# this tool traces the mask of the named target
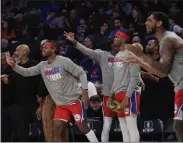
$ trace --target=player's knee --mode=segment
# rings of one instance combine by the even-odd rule
[[[65,130],[63,129],[67,126],[65,126],[66,122],[58,120],[54,120],[54,135],[62,134],[61,133]]]
[[[103,128],[103,132],[109,132],[111,128],[112,120],[112,118],[108,117],[104,117]]]
[[[103,126],[103,131],[105,132],[109,132],[111,128],[111,124],[104,123]]]

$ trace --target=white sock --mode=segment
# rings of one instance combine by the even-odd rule
[[[112,117],[104,117],[103,120],[103,128],[101,136],[101,141],[104,142],[108,142],[109,140],[109,134],[111,127],[112,121]]]
[[[137,115],[130,115],[132,116],[125,117],[127,123],[127,127],[130,135],[130,138],[131,142],[139,142],[140,141],[140,137],[139,132],[137,126]]]
[[[99,142],[95,134],[91,129],[87,134],[85,134],[89,141],[92,142]]]
[[[130,142],[130,135],[127,127],[127,123],[125,118],[118,118],[119,120],[121,130],[123,139],[123,142]]]

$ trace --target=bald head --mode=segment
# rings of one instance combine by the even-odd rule
[[[20,45],[16,48],[24,55],[27,55],[27,57],[30,53],[30,49],[27,45],[23,44],[24,45]]]
[[[27,60],[30,53],[30,49],[27,45],[23,44],[21,45],[19,45],[16,49],[15,53],[14,53],[16,57],[17,58],[19,58],[17,59],[21,61],[26,59]]]

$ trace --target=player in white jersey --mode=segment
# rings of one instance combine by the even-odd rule
[[[142,53],[133,52],[129,52],[129,56],[125,59],[126,61],[127,62],[140,64],[139,65],[149,72],[160,77],[164,77],[168,76],[173,83],[175,88],[175,104],[174,129],[180,142],[183,142],[183,40],[179,36],[172,32],[167,31],[169,27],[169,24],[168,17],[165,13],[161,12],[154,12],[147,18],[146,25],[147,32],[151,33],[151,32],[155,33],[155,35],[159,42],[160,49],[159,50],[160,56],[160,60],[161,61],[157,62],[150,58],[146,55]]]

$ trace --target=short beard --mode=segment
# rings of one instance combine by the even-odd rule
[[[147,32],[148,36],[149,35],[156,33],[156,28],[152,28],[152,31],[151,32]]]
[[[44,57],[44,58],[48,59],[52,54],[48,54],[42,57]]]
[[[154,28],[156,27],[152,28],[152,33],[155,33],[156,32],[156,28]]]

